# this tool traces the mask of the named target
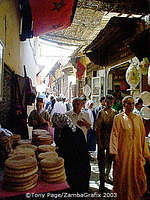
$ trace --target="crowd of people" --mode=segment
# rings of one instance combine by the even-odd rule
[[[139,200],[146,191],[147,190],[146,181],[146,177],[144,167],[146,160],[150,161],[150,154],[145,139],[145,130],[143,121],[140,115],[140,110],[142,107],[142,99],[135,99],[131,96],[127,96],[123,97],[118,95],[116,90],[115,96],[109,95],[100,98],[100,105],[94,108],[94,103],[92,100],[88,100],[83,96],[74,98],[71,103],[63,97],[50,97],[45,99],[41,98],[37,98],[36,103],[36,109],[31,112],[28,118],[28,124],[34,128],[32,129],[43,129],[50,130],[49,127],[54,127],[54,141],[58,149],[58,153],[64,158],[67,180],[73,192],[88,192],[91,169],[90,171],[90,152],[96,151],[96,145],[97,147],[97,156],[99,171],[100,186],[99,189],[102,193],[106,191],[105,182],[113,184],[114,192],[116,192],[119,200],[132,200],[134,199]],[[113,164],[113,177],[110,176],[110,170]]]

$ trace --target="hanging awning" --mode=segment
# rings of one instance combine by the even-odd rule
[[[133,53],[134,51],[135,56],[139,58],[138,59],[141,61],[144,57],[147,57],[150,61],[150,28],[137,35],[137,36],[129,45],[130,48]]]
[[[104,29],[100,31],[100,32],[96,38],[85,50],[86,54],[93,63],[97,65],[104,66],[111,66],[117,64],[118,60],[120,63],[124,62],[135,55],[134,54],[130,49],[128,44],[130,40],[137,34],[137,29],[142,22],[140,19],[133,18],[117,17],[112,17]]]
[[[74,0],[38,0],[40,1],[34,0],[29,0],[29,2],[31,9],[33,24],[33,35],[36,36],[42,35],[42,34],[54,31],[59,30],[66,28],[71,25],[71,24],[75,10],[76,5],[76,1]]]

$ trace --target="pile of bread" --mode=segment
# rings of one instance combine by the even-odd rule
[[[63,158],[59,157],[55,150],[56,150],[55,147],[49,144],[45,144],[45,142],[41,145],[37,146],[33,145],[29,142],[24,141],[24,143],[23,140],[18,142],[19,143],[13,151],[8,155],[8,159],[5,160],[4,177],[3,185],[6,190],[15,191],[26,191],[36,186],[37,185],[38,177],[39,177],[44,181],[50,183],[57,183],[64,182],[66,179],[65,171],[64,166],[64,162]]]
[[[41,174],[42,179],[46,182],[51,183],[59,183],[65,181],[66,179],[65,171],[64,166],[64,162],[63,158],[59,157],[58,156],[58,155],[52,147],[53,146],[47,145],[42,145],[38,147],[39,151],[38,158],[40,164]]]
[[[11,137],[12,143],[12,147],[15,148],[20,140],[21,140],[21,136],[18,134],[13,134]]]
[[[53,143],[53,140],[48,131],[44,130],[36,129],[32,131],[32,143],[36,145],[42,145],[46,144],[49,145]]]
[[[9,158],[5,161],[5,169],[4,182],[3,187],[4,185],[5,189],[8,189],[12,191],[25,191],[30,189],[36,186],[37,185],[38,175],[37,173],[38,171],[37,161],[36,161],[35,157],[27,156],[29,155],[17,154],[19,155],[15,155]]]

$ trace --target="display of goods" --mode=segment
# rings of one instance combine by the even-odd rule
[[[8,156],[9,157],[17,156],[18,155],[23,155],[21,156],[25,155],[35,157],[35,153],[32,149],[26,148],[18,148],[17,150],[17,148],[13,150]]]
[[[150,63],[147,57],[143,58],[143,59],[140,64],[139,67],[139,69],[142,75],[147,75],[148,74],[148,70]]]
[[[50,158],[49,157],[51,158],[54,157],[58,157],[58,154],[56,152],[52,151],[50,152],[46,152],[38,154],[38,159],[41,160],[46,158]]]
[[[12,152],[12,146],[11,137],[9,136],[3,136],[1,137],[0,138],[0,168],[3,168],[4,166],[4,162],[6,158],[8,158],[9,153]]]
[[[29,139],[20,139],[22,140],[18,141],[18,145],[23,144],[31,144],[33,142]]]
[[[56,149],[56,147],[51,145],[39,145],[38,148],[38,152],[41,152],[39,153],[44,152],[49,152],[53,151],[53,153]]]
[[[11,137],[12,143],[12,147],[15,148],[18,144],[18,143],[21,139],[21,135],[17,134],[13,134]]]
[[[19,144],[21,145],[17,145],[16,148],[16,149],[20,150],[19,149],[21,150],[22,148],[22,150],[27,149],[31,149],[29,150],[36,151],[37,150],[37,146],[30,144]]]
[[[150,108],[146,107],[143,107],[141,110],[141,114],[142,118],[146,119],[144,120],[149,120],[150,118]]]
[[[19,154],[8,158],[8,159],[5,160],[4,176],[3,183],[3,188],[4,188],[9,191],[26,191],[36,186],[37,185],[38,175],[38,171],[37,160],[33,157],[26,155],[19,155]]]
[[[145,91],[141,93],[139,97],[143,100],[143,105],[146,106],[150,106],[150,92],[146,91]]]
[[[39,129],[34,129],[32,132],[32,143],[35,145],[41,145],[39,144],[38,143],[38,139],[39,141],[38,136],[46,136],[46,135],[50,136],[50,134],[47,130]]]
[[[35,136],[33,135],[37,136],[40,135],[45,135],[50,133],[46,130],[40,129],[35,129],[33,130],[32,131],[32,135]]]
[[[42,172],[41,175],[42,179],[46,182],[51,183],[60,183],[65,181],[66,179],[66,177],[64,165],[64,159],[60,157],[56,156],[51,156],[53,157],[47,157],[41,160],[40,162],[41,172]]]
[[[140,75],[139,70],[138,70],[136,65],[132,64],[130,64],[130,65],[126,72],[126,80],[129,85],[130,85],[131,89],[135,89],[139,83],[140,81]]]

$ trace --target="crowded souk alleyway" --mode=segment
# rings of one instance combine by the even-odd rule
[[[45,199],[93,199],[106,200],[150,200],[150,47],[150,0],[130,0],[125,1],[91,0],[0,0],[0,196],[0,200]]]

